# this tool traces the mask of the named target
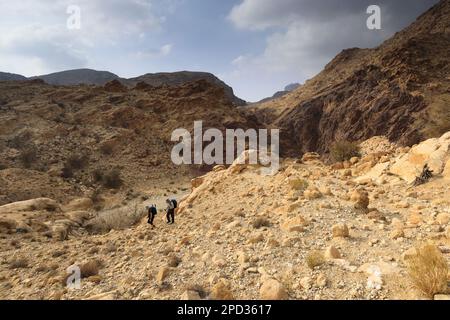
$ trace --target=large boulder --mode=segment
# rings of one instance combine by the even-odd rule
[[[411,148],[409,152],[396,158],[390,168],[390,172],[400,177],[409,183],[413,182],[417,176],[419,176],[425,164],[427,164],[436,176],[444,173],[448,175],[447,165],[450,158],[450,132],[448,132],[440,138],[434,138],[423,142]]]
[[[45,210],[50,211],[60,211],[61,209],[59,204],[55,200],[47,198],[38,198],[29,200],[16,202],[0,206],[0,214],[11,213],[22,212],[29,211],[27,212],[34,211],[41,211]]]

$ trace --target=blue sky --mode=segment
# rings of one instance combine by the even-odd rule
[[[0,70],[30,76],[77,68],[88,68],[111,71],[123,77],[132,77],[151,72],[187,70],[212,72],[234,88],[235,94],[251,102],[271,95],[291,82],[303,82],[317,73],[341,50],[350,47],[373,47],[409,24],[421,13],[438,1],[436,0],[265,0],[39,0],[0,0]],[[368,30],[365,23],[367,18],[366,9],[371,4],[378,4],[382,9],[382,30]],[[68,15],[66,11],[69,5],[77,5],[81,10],[81,30],[69,30],[66,26]]]

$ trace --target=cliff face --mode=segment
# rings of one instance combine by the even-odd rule
[[[386,135],[390,140],[406,145],[417,143],[433,130],[428,130],[441,112],[446,112],[442,104],[450,98],[450,0],[444,0],[417,19],[415,23],[374,49],[360,49],[356,48],[345,50],[329,63],[322,72],[295,91],[279,99],[255,107],[256,113],[269,124],[282,128],[282,150],[287,154],[297,154],[309,151],[327,152],[330,144],[337,140],[362,140],[377,135]],[[449,128],[441,128],[435,135],[444,133]]]

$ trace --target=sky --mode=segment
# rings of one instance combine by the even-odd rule
[[[411,23],[439,0],[19,0],[0,0],[0,71],[32,76],[71,69],[86,68],[109,71],[126,78],[138,76],[146,73],[169,72],[184,70],[211,72],[233,87],[236,95],[248,101],[257,101],[283,89],[286,85],[296,82],[301,83],[317,74],[341,50],[351,47],[374,47]],[[381,9],[381,30],[368,30],[366,23],[370,15],[366,12],[369,5],[378,5]],[[68,12],[69,6],[77,6],[79,13],[80,28],[68,28],[68,19],[73,23],[73,11]]]

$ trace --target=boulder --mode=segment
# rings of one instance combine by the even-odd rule
[[[344,238],[349,237],[349,230],[346,224],[340,223],[341,224],[337,224],[332,227],[332,232],[333,238]]]
[[[351,201],[354,202],[354,208],[356,209],[363,210],[367,210],[369,203],[369,197],[367,192],[363,190],[354,190],[350,197]]]
[[[340,259],[341,257],[341,255],[339,251],[336,247],[332,246],[329,246],[325,251],[324,255],[327,260]]]
[[[188,301],[193,300],[193,301],[197,300],[201,300],[201,298],[198,292],[196,291],[190,290],[186,290],[181,296],[180,300],[184,301]]]
[[[423,142],[415,146],[407,153],[396,158],[390,168],[390,172],[400,177],[409,183],[412,183],[416,177],[420,175],[425,164],[428,164],[434,175],[439,175],[444,173],[448,162],[450,159],[450,132],[448,132],[440,138],[434,138]]]
[[[269,279],[265,281],[264,282],[260,289],[260,294],[259,296],[260,300],[284,300],[288,299],[288,296],[286,290],[282,284],[276,280],[274,279]]]
[[[170,273],[170,268],[165,266],[164,266],[160,268],[156,277],[156,280],[159,285],[161,285]]]
[[[233,294],[232,293],[230,289],[230,285],[228,281],[224,279],[219,279],[218,281],[212,288],[210,297],[214,300],[234,300]]]
[[[0,214],[11,213],[21,212],[28,211],[40,211],[44,210],[51,211],[60,211],[60,206],[55,200],[47,198],[37,198],[23,201],[16,202],[0,206]]]
[[[298,216],[287,220],[281,225],[281,229],[286,232],[302,232],[304,231],[304,227],[308,224],[306,220],[302,217]]]

